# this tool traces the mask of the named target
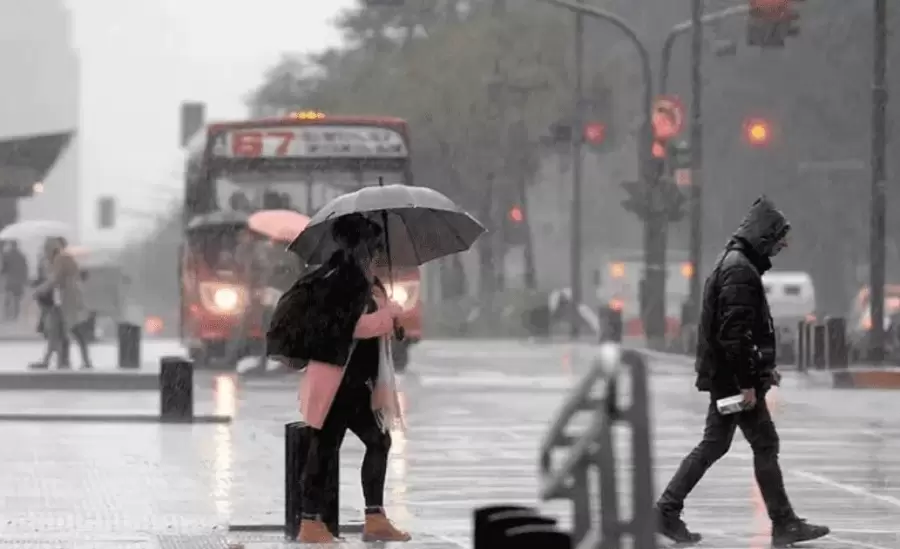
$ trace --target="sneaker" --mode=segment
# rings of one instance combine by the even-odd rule
[[[658,533],[678,544],[690,545],[698,543],[702,540],[702,536],[689,530],[686,524],[681,518],[679,513],[675,513],[667,512],[657,507]]]
[[[410,534],[404,531],[400,530],[388,519],[384,513],[366,513],[362,537],[363,542],[406,542],[411,540]]]
[[[830,534],[830,529],[826,526],[810,524],[804,519],[799,518],[795,518],[782,524],[774,524],[772,530],[772,543],[773,547],[786,547],[794,544],[813,540],[821,538]]]

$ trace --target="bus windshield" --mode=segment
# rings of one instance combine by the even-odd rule
[[[405,171],[378,171],[362,170],[352,171],[337,169],[330,170],[315,170],[273,174],[262,171],[225,173],[215,179],[214,186],[217,209],[251,213],[263,209],[290,209],[310,214],[330,200],[344,193],[368,186],[383,184],[405,183]]]

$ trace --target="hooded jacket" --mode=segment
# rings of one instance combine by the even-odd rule
[[[718,259],[715,267],[705,283],[695,366],[697,376],[696,385],[699,390],[711,392],[715,399],[737,394],[740,389],[766,389],[775,366],[775,332],[761,276],[772,267],[770,258],[776,245],[790,230],[790,225],[783,214],[765,197],[760,197],[754,203]]]

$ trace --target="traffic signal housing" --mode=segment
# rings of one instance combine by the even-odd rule
[[[752,118],[745,120],[743,127],[744,139],[750,146],[760,148],[768,146],[772,139],[772,127],[769,121],[761,118]]]
[[[746,38],[748,45],[766,48],[783,48],[787,38],[799,35],[800,30],[799,25],[800,15],[796,8],[796,3],[806,0],[749,0],[749,14]]]

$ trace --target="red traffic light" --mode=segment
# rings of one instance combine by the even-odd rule
[[[585,125],[584,130],[584,138],[587,143],[594,145],[598,145],[602,144],[606,136],[606,125],[601,122],[590,122]]]
[[[755,146],[766,146],[771,140],[771,127],[768,121],[761,119],[750,119],[745,122],[744,127],[745,138],[750,145]]]
[[[524,214],[522,210],[519,206],[513,206],[509,211],[508,215],[510,220],[515,223],[521,223],[524,219]]]
[[[768,19],[772,19],[776,20],[784,18],[787,14],[791,6],[791,0],[749,0],[750,12],[752,16]]]

